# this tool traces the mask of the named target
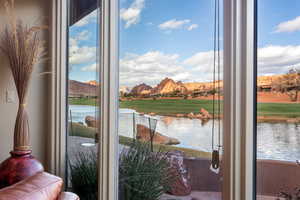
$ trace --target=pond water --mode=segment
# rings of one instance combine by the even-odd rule
[[[128,109],[120,109],[119,126],[119,134],[128,137],[133,137],[135,124],[143,124],[149,127],[149,123],[151,123],[150,127],[153,127],[156,123],[156,131],[170,137],[177,138],[180,142],[178,146],[209,152],[211,152],[212,146],[212,120],[205,123],[198,119],[181,118],[160,116],[151,117],[149,122],[149,116],[141,116],[137,114],[133,114],[135,111]],[[271,159],[293,161],[300,159],[300,124],[288,123],[257,123],[257,136],[258,140],[257,145],[257,155],[259,159]],[[94,106],[83,106],[71,105],[70,108],[72,115],[72,122],[84,122],[85,116],[89,115],[94,116],[96,111]],[[218,144],[218,137],[216,134],[214,137],[215,144]],[[217,121],[216,123],[217,129],[219,124]]]

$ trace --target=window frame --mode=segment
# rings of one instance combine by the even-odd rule
[[[66,154],[65,156],[66,148],[67,118],[67,82],[66,84],[67,76],[67,71],[66,67],[67,63],[67,39],[68,25],[67,21],[68,15],[68,6],[67,8],[68,1],[64,0],[51,0],[51,22],[50,31],[51,29],[50,44],[51,70],[52,74],[51,85],[51,134],[49,137],[49,144],[47,154],[48,161],[47,166],[47,170],[52,173],[63,178],[65,181],[66,171]]]
[[[256,114],[255,105],[255,91],[253,87],[255,86],[255,50],[255,30],[255,15],[256,5],[255,0],[224,0],[224,121],[223,119],[224,134],[224,157],[223,155],[224,167],[223,200],[251,200],[256,199],[255,188],[255,153],[255,119]]]
[[[224,118],[223,122],[224,128],[224,150],[223,162],[224,166],[223,200],[251,200],[256,198],[255,189],[255,133],[254,127],[256,118],[255,99],[256,48],[256,22],[256,0],[224,0]],[[99,200],[118,200],[118,101],[119,57],[118,53],[119,29],[119,0],[101,0],[101,9],[99,17],[100,27],[99,36],[100,40],[99,47],[100,67],[101,71],[99,75],[101,82],[100,136],[99,161]],[[62,177],[65,175],[66,125],[66,71],[65,66],[67,58],[67,28],[67,5],[67,1],[61,0],[52,0],[51,43],[52,79],[51,86],[52,90],[51,105],[52,122],[51,127],[48,168],[50,172]]]
[[[119,150],[118,148],[119,144],[118,133],[119,91],[119,0],[101,0],[101,9],[99,17],[100,27],[100,50],[99,55],[100,71],[99,78],[101,87],[100,90],[101,97],[100,98],[100,127],[99,158],[99,193],[98,200],[118,200],[118,186]]]

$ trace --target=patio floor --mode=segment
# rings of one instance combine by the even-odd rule
[[[96,151],[97,149],[97,145],[91,146],[87,144],[92,144],[94,143],[94,139],[78,137],[74,136],[70,136],[68,139],[68,156],[70,160],[73,160],[77,152],[85,152]],[[206,192],[194,191],[190,194],[192,195],[182,197],[169,195],[165,194],[160,200],[222,200],[220,192]],[[257,200],[277,200],[277,198],[276,197],[264,196],[257,196]],[[122,151],[123,147],[121,144],[120,148],[120,152]]]
[[[165,194],[161,199],[162,200],[222,200],[220,192],[204,192],[194,191],[190,194],[192,195],[182,197],[174,196]],[[257,196],[257,200],[276,200],[276,197],[264,196]]]

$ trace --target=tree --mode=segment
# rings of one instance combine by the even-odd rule
[[[286,74],[279,78],[278,78],[272,82],[272,90],[274,91],[281,92],[287,94],[292,102],[296,102],[298,99],[298,95],[300,88],[300,70],[298,69],[292,69]]]

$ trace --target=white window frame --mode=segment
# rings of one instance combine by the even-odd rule
[[[254,99],[255,95],[254,82],[254,64],[255,58],[254,50],[255,23],[254,19],[255,11],[255,0],[224,0],[224,121],[224,179],[223,190],[224,200],[251,200],[256,199],[254,180],[255,174],[254,145],[254,119],[255,115]]]
[[[50,172],[65,179],[66,158],[65,154],[66,150],[66,121],[67,111],[66,100],[67,82],[66,84],[67,76],[66,66],[67,62],[67,0],[51,0],[51,20],[49,30],[50,33],[49,52],[51,59],[51,71],[52,73],[51,86],[51,134],[49,137],[49,144],[47,154],[47,159],[48,161],[46,170]]]
[[[100,119],[100,126],[99,161],[99,200],[118,200],[118,173],[119,163],[118,165],[119,152],[118,148],[119,144],[118,130],[119,90],[119,18],[119,0],[101,0],[101,9],[100,20],[101,24],[100,33],[100,76],[101,93]]]
[[[254,71],[254,4],[255,0],[224,0],[224,99],[224,154],[223,158],[224,166],[223,200],[250,200],[255,199],[254,176],[254,142],[253,138],[254,128]],[[99,200],[118,200],[118,99],[119,58],[118,54],[119,14],[119,0],[101,0],[100,33],[100,62],[101,97],[100,122],[99,177]],[[51,56],[53,73],[52,84],[52,117],[49,158],[49,171],[57,175],[64,177],[65,166],[66,104],[66,71],[65,67],[67,57],[66,53],[67,35],[67,0],[52,0],[51,47]]]

